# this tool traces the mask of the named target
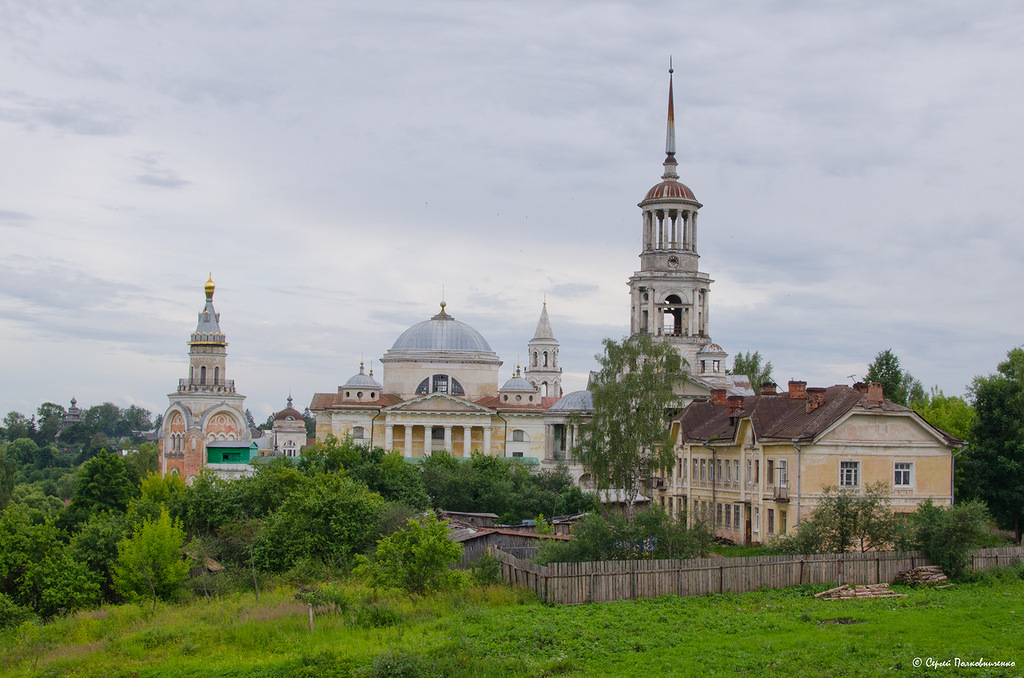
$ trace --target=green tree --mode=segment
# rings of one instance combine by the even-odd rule
[[[773,367],[770,361],[762,363],[763,359],[758,351],[748,352],[738,352],[735,356],[731,374],[747,376],[754,392],[759,393],[762,384],[773,381]]]
[[[592,379],[593,411],[590,419],[582,422],[582,441],[574,452],[585,468],[595,479],[599,489],[623,488],[625,495],[628,516],[632,516],[632,507],[642,484],[656,470],[670,466],[674,461],[674,451],[670,433],[671,407],[677,400],[672,387],[682,368],[681,357],[671,344],[653,341],[649,334],[641,334],[618,343],[609,339],[604,340],[604,354],[596,357],[601,368]]]
[[[974,379],[972,386],[976,416],[972,428],[972,443],[957,465],[963,472],[965,495],[984,501],[1000,526],[1014,531],[1016,541],[1020,544],[1024,530],[1024,349],[1019,347],[1008,351],[1007,360],[998,365],[997,372],[986,377],[979,376]]]
[[[358,572],[368,574],[373,586],[401,588],[412,593],[421,593],[448,588],[457,580],[457,576],[450,568],[462,558],[463,546],[449,539],[447,525],[431,514],[423,522],[411,518],[405,528],[383,538],[378,542],[374,559],[363,560]]]
[[[122,428],[127,430],[128,435],[139,432],[146,432],[152,430],[153,426],[152,419],[152,413],[147,409],[134,405],[132,405],[120,412],[120,420],[122,423]]]
[[[84,521],[90,513],[101,511],[112,511],[123,513],[127,510],[129,502],[136,493],[137,488],[132,482],[122,459],[101,449],[97,455],[85,463],[79,472],[79,479],[71,505],[70,521]]]
[[[922,416],[927,422],[940,429],[955,436],[963,441],[968,441],[975,418],[975,411],[972,405],[962,398],[957,396],[948,397],[937,387],[933,387],[928,398],[912,403],[912,408]]]
[[[15,411],[10,411],[4,416],[2,429],[4,437],[7,441],[12,441],[22,438],[32,438],[35,432],[35,423],[24,415]]]
[[[103,404],[94,406],[87,409],[84,414],[84,420],[86,424],[94,427],[99,431],[108,436],[116,436],[121,435],[118,424],[121,421],[122,415],[120,408],[113,403],[109,402],[104,402]]]
[[[37,444],[33,439],[26,437],[22,437],[11,442],[6,446],[6,451],[10,458],[16,462],[22,467],[33,466],[36,460],[36,455],[39,448]]]
[[[154,607],[157,599],[169,600],[181,587],[189,575],[189,563],[181,558],[185,535],[178,521],[173,521],[166,509],[162,509],[158,521],[147,520],[135,528],[132,536],[121,541],[118,545],[118,558],[114,570],[114,581],[116,589],[125,597],[134,599],[148,594],[153,597]]]
[[[10,501],[14,487],[15,481],[15,475],[17,471],[17,464],[14,460],[7,457],[4,449],[0,446],[0,512],[4,509]]]
[[[887,488],[884,483],[880,482],[866,487],[863,493],[849,490],[838,490],[834,487],[826,487],[814,510],[800,522],[795,533],[778,539],[772,546],[775,550],[800,553],[841,553],[853,550],[867,551],[889,548],[899,537],[899,523],[892,510]]]
[[[267,517],[256,550],[257,563],[273,571],[286,571],[302,558],[335,566],[345,565],[355,554],[367,549],[376,539],[375,527],[386,502],[376,493],[370,492],[365,486],[340,473],[320,474],[291,493],[277,509]]]
[[[38,427],[36,441],[41,445],[47,445],[55,442],[58,433],[62,425],[66,411],[64,407],[51,402],[44,402],[37,410],[37,415]]]
[[[970,565],[970,549],[985,547],[991,538],[989,527],[990,516],[984,504],[978,501],[963,502],[947,508],[936,507],[929,498],[912,516],[915,545],[927,555],[933,564],[941,566],[948,576],[957,578],[966,573]]]
[[[75,560],[85,566],[99,589],[102,599],[109,601],[118,601],[114,585],[114,567],[118,557],[118,544],[127,536],[126,521],[123,515],[113,512],[101,512],[92,515],[73,537],[70,546],[71,552]]]
[[[877,354],[873,362],[868,365],[868,371],[863,381],[880,383],[883,390],[883,396],[895,403],[902,405],[925,400],[927,396],[920,381],[916,379],[902,368],[899,359],[890,348]]]

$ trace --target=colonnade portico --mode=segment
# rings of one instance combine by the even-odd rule
[[[491,454],[491,423],[489,418],[480,418],[475,421],[465,422],[455,422],[433,419],[428,416],[417,416],[385,421],[384,426],[384,446],[387,450],[400,449],[405,457],[414,457],[414,452],[419,451],[422,456],[427,456],[435,450],[434,439],[434,429],[443,429],[442,445],[436,448],[445,450],[454,456],[469,457],[473,450]],[[414,442],[422,444],[419,450],[414,450]]]

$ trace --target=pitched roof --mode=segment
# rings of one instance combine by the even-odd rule
[[[868,412],[905,413],[917,419],[925,426],[933,430],[951,447],[962,443],[959,439],[929,424],[911,409],[884,399],[879,403],[868,401],[868,395],[845,385],[835,385],[824,389],[822,403],[808,411],[808,397],[792,398],[786,393],[750,396],[743,399],[743,405],[730,416],[728,405],[702,401],[691,403],[676,419],[680,425],[683,443],[734,439],[737,425],[741,419],[749,419],[757,440],[813,440],[855,408]]]

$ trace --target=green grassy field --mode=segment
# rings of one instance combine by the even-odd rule
[[[945,676],[1024,676],[1024,581],[1016,571],[941,590],[898,589],[911,595],[905,598],[840,601],[820,601],[810,596],[825,586],[697,598],[665,598],[574,607],[542,606],[526,593],[499,586],[414,599],[398,594],[379,596],[361,588],[348,588],[350,607],[345,613],[319,613],[310,632],[306,606],[294,599],[294,589],[281,588],[262,596],[258,606],[249,594],[176,605],[122,605],[77,615],[40,627],[0,634],[0,673],[12,676],[197,676],[503,676],[855,676],[898,675]],[[987,659],[1017,662],[1014,668],[914,667],[914,659],[944,661]]]

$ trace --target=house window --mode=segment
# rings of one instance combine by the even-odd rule
[[[774,534],[774,509],[767,509],[767,532],[769,535]]]
[[[724,508],[725,514],[725,522],[726,528],[730,526],[732,522],[732,505],[726,504]]]
[[[754,484],[759,483],[759,474],[760,460],[755,458],[754,463],[754,473],[753,480]]]
[[[766,462],[766,482],[768,486],[774,485],[774,460],[769,458]]]
[[[752,460],[747,459],[746,470],[746,480],[748,483],[752,481]]]
[[[856,461],[840,461],[840,477],[839,481],[840,487],[845,487],[850,488],[859,487],[860,483],[860,462]]]
[[[518,430],[513,430],[512,435],[512,442],[525,442],[525,431],[516,429]]]
[[[896,462],[894,466],[894,485],[897,487],[910,487],[911,483],[912,463],[906,462]]]
[[[692,475],[695,480],[699,478],[698,471],[698,460],[693,458],[692,463],[693,468],[692,471]]]
[[[354,439],[362,439],[364,436],[364,431],[363,427],[359,426],[354,426],[351,431],[351,437]]]
[[[780,510],[780,534],[786,534],[787,530],[787,512],[784,510]]]
[[[722,503],[716,503],[716,524],[721,525],[722,523],[723,514]]]
[[[724,478],[726,482],[731,482],[731,461],[727,460],[725,464],[725,476]]]
[[[717,473],[716,477],[720,479],[721,477],[722,479],[722,460],[718,458],[717,463]]]
[[[740,505],[736,505],[733,512],[734,520],[734,529],[740,529],[740,513],[741,507]]]
[[[706,459],[701,458],[700,461],[700,480],[705,482],[706,478]]]
[[[759,507],[754,507],[753,512],[752,531],[755,533],[759,533],[760,510]]]
[[[777,461],[778,468],[779,486],[782,487],[787,487],[788,481],[788,460],[781,459]]]

